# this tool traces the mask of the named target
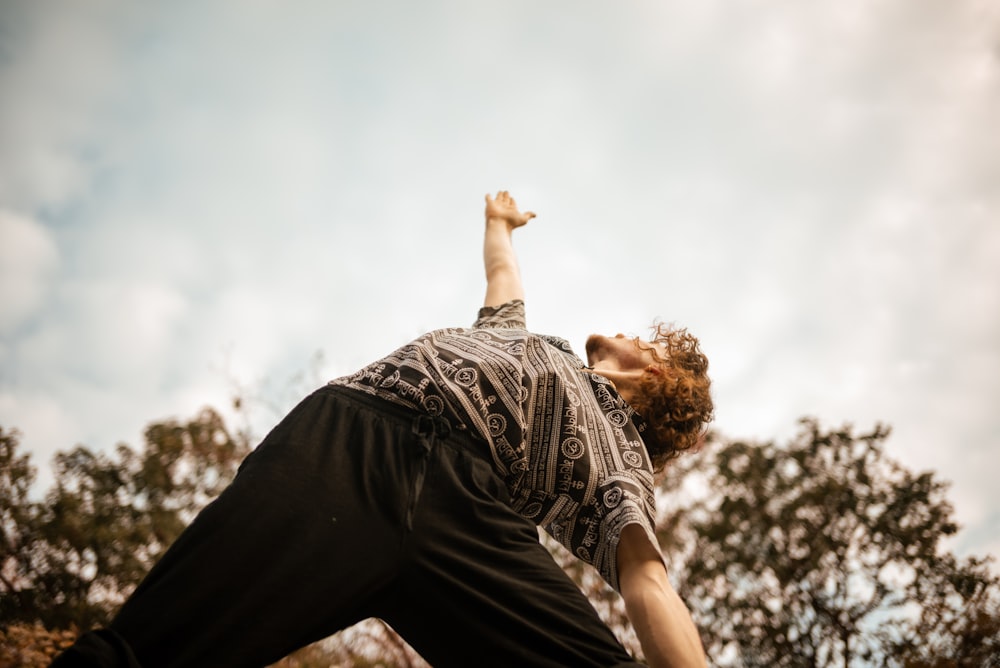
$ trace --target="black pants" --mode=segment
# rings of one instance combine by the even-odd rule
[[[244,462],[234,482],[196,518],[143,581],[106,630],[85,635],[53,665],[190,666],[260,666],[277,661],[294,650],[371,616],[385,620],[434,666],[614,666],[634,663],[583,595],[539,543],[535,526],[511,510],[506,488],[491,466],[487,447],[451,430],[445,420],[420,416],[353,391],[325,386],[300,403]]]

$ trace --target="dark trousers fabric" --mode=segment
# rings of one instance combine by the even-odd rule
[[[585,597],[540,544],[535,526],[512,510],[505,486],[493,471],[486,446],[453,432],[444,420],[420,416],[353,391],[323,387],[299,404],[244,462],[234,482],[194,520],[126,602],[108,630],[83,636],[54,666],[261,666],[277,661],[294,650],[371,616],[385,620],[434,666],[606,666],[634,664]]]

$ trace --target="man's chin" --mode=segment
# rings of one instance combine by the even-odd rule
[[[602,346],[603,341],[605,337],[598,334],[591,334],[587,339],[585,345],[585,349],[587,357],[588,366],[592,366],[595,362],[594,355]]]

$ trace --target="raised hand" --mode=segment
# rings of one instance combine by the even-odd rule
[[[506,191],[498,191],[495,198],[487,194],[485,214],[486,220],[504,220],[510,230],[524,225],[536,215],[532,212],[519,212],[515,199]]]

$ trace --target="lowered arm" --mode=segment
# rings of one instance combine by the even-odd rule
[[[660,556],[639,525],[631,524],[623,530],[617,550],[619,582],[627,613],[639,640],[648,663],[653,668],[697,667],[705,668],[706,660],[700,638],[689,611],[670,583]]]

